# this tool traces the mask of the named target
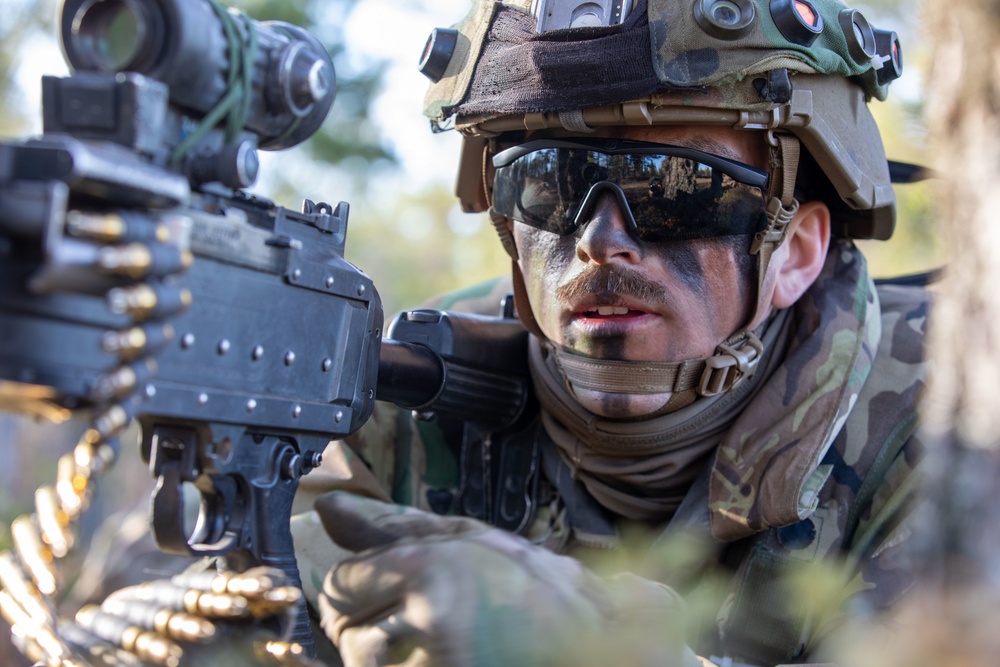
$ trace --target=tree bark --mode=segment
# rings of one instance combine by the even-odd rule
[[[934,167],[943,177],[936,193],[938,213],[951,257],[932,312],[928,351],[931,361],[930,381],[923,408],[923,424],[932,449],[928,494],[935,496],[939,527],[947,530],[929,539],[938,567],[945,566],[946,579],[964,576],[993,578],[1000,574],[1000,496],[995,484],[1000,478],[1000,402],[997,389],[1000,378],[1000,136],[1000,0],[931,0],[927,6],[927,23],[934,40],[932,65],[927,77],[928,123],[932,139]],[[957,558],[966,565],[957,569]]]

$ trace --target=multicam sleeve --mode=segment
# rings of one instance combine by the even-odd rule
[[[884,433],[876,440],[883,443],[865,469],[864,479],[857,489],[844,524],[847,563],[854,575],[850,590],[857,590],[858,605],[876,612],[891,608],[911,585],[913,564],[906,560],[907,544],[912,533],[912,511],[919,498],[921,465],[926,449],[919,430],[917,403],[923,391],[925,376],[922,345],[928,307],[927,295],[924,291],[895,287],[882,287],[879,292],[883,315],[883,342],[879,350],[876,368],[868,382],[874,388],[865,392],[869,398],[861,408],[867,413],[868,433]],[[904,409],[888,409],[894,405],[909,406]]]
[[[879,291],[883,315],[883,341],[877,357],[877,367],[866,386],[867,397],[855,408],[868,424],[862,432],[880,437],[869,438],[868,452],[852,457],[849,449],[844,451],[854,470],[865,469],[864,478],[854,481],[840,474],[842,488],[853,488],[854,492],[841,526],[843,531],[845,584],[843,586],[844,601],[839,608],[846,613],[828,632],[821,633],[822,642],[815,654],[835,658],[839,664],[875,664],[871,659],[874,651],[885,650],[899,638],[898,623],[893,619],[900,604],[911,591],[917,578],[914,546],[915,527],[920,515],[915,511],[922,499],[922,468],[927,450],[919,429],[917,403],[924,387],[922,340],[929,306],[926,292],[909,288],[883,287]],[[870,444],[872,440],[882,443],[873,454]],[[868,652],[864,658],[857,651]]]

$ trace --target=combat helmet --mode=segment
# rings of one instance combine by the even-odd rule
[[[859,11],[834,0],[475,0],[467,16],[453,28],[434,30],[421,57],[421,70],[433,81],[425,99],[425,112],[437,127],[452,125],[465,136],[456,190],[463,210],[473,213],[490,209],[488,169],[498,136],[528,130],[560,129],[583,135],[603,126],[699,125],[763,131],[771,147],[767,229],[758,233],[750,248],[757,257],[758,291],[771,254],[780,244],[797,205],[794,194],[800,159],[813,181],[821,181],[825,200],[833,211],[834,235],[857,239],[889,239],[895,223],[895,197],[881,137],[867,105],[871,99],[886,99],[889,84],[903,72],[900,45],[895,32],[874,29]],[[505,222],[494,217],[494,223],[509,254],[517,256]],[[743,373],[733,373],[707,384],[729,388]],[[747,341],[746,328],[734,337]],[[526,324],[537,332],[529,313]],[[515,267],[515,292],[520,278]]]

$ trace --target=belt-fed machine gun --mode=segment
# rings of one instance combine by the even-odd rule
[[[66,0],[61,15],[62,48],[75,74],[43,79],[43,136],[0,145],[0,408],[61,418],[73,411],[87,411],[91,425],[75,449],[58,463],[58,483],[38,491],[35,514],[19,519],[13,528],[16,556],[4,555],[0,572],[23,582],[3,581],[7,593],[26,583],[32,595],[53,596],[58,582],[55,563],[72,548],[75,520],[86,506],[95,479],[117,456],[117,433],[134,417],[141,426],[141,453],[157,480],[149,520],[158,546],[171,553],[218,556],[224,567],[237,571],[261,564],[277,567],[299,582],[288,521],[299,478],[319,464],[327,441],[353,433],[370,417],[376,397],[416,409],[446,412],[493,427],[513,422],[525,400],[525,382],[491,371],[491,357],[523,346],[525,333],[514,323],[428,313],[406,319],[404,341],[383,340],[383,315],[378,293],[367,275],[344,260],[349,205],[307,202],[296,212],[242,192],[258,175],[257,149],[285,149],[306,140],[321,126],[335,95],[335,74],[328,54],[312,36],[292,24],[256,22],[208,0]],[[75,650],[55,633],[51,639],[20,633],[36,654]],[[184,526],[184,485],[200,491],[201,507],[196,527]],[[312,643],[305,614],[299,614],[290,637],[308,648]],[[34,602],[16,599],[4,613],[31,616]],[[489,345],[470,342],[486,335]]]

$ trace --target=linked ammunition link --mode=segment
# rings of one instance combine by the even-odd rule
[[[271,641],[256,642],[254,649],[257,658],[264,662],[268,659],[276,665],[286,665],[298,667],[307,667],[316,663],[307,657],[302,646],[293,642],[271,640]]]
[[[116,404],[97,415],[72,452],[62,456],[57,465],[57,481],[55,486],[42,486],[35,493],[35,513],[18,517],[10,526],[14,550],[0,553],[0,612],[11,625],[13,642],[26,656],[49,667],[82,667],[96,663],[79,654],[87,652],[87,642],[67,641],[60,630],[67,622],[57,617],[55,602],[60,584],[58,561],[68,555],[76,541],[77,524],[93,493],[96,479],[110,468],[117,457],[117,447],[111,441],[131,418],[123,405]]]
[[[118,646],[143,660],[167,667],[179,667],[183,652],[182,648],[175,642],[155,632],[130,623],[127,619],[109,614],[94,606],[87,606],[77,612],[76,621],[80,626],[102,640]]]

